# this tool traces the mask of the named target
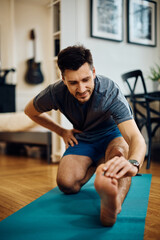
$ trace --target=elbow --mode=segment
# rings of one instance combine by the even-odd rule
[[[147,149],[147,145],[144,138],[143,139],[144,143],[145,153],[146,154]]]
[[[141,140],[142,144],[146,150],[147,146],[147,145],[145,140],[143,136],[142,135],[141,133]]]
[[[24,109],[24,113],[30,118],[34,121],[36,121],[37,118],[41,113],[36,110],[33,103],[33,100],[31,100],[26,106]]]
[[[28,115],[27,112],[27,110],[25,106],[24,112],[27,116]]]
[[[144,156],[146,153],[147,149],[147,145],[145,140],[143,136],[141,134],[141,146],[144,152]]]
[[[28,117],[32,118],[30,117],[34,116],[35,112],[36,112],[33,104],[33,100],[32,100],[25,106],[24,111],[24,112]]]
[[[28,116],[30,116],[28,108],[28,105],[27,105],[24,110],[24,113]]]

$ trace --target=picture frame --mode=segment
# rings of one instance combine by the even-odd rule
[[[127,24],[128,22],[127,29],[127,39],[128,43],[142,45],[146,46],[155,47],[157,44],[157,30],[156,32],[157,26],[157,4],[155,1],[147,0],[127,0]]]
[[[123,0],[113,0],[115,1],[107,0],[92,0],[90,1],[91,11],[91,37],[103,39],[120,42],[123,41]]]

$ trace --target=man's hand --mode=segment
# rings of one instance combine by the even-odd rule
[[[66,150],[69,146],[70,144],[73,148],[74,144],[78,144],[78,142],[74,135],[74,133],[81,133],[81,131],[74,129],[66,130],[68,129],[63,129],[62,133],[61,135],[65,143],[66,147]]]
[[[138,171],[137,167],[132,165],[128,160],[123,157],[115,157],[105,163],[103,167],[104,174],[105,176],[114,178],[119,179],[123,177],[134,176],[136,175]]]

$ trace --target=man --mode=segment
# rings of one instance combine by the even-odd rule
[[[25,113],[34,121],[56,133],[62,137],[66,146],[66,150],[60,162],[57,175],[57,183],[61,191],[67,194],[75,193],[79,192],[81,188],[91,177],[96,169],[95,187],[101,198],[101,210],[100,217],[101,221],[104,226],[112,226],[116,221],[117,215],[121,210],[122,203],[129,189],[131,182],[131,177],[136,175],[143,163],[146,149],[144,140],[137,127],[133,118],[131,110],[126,100],[118,87],[114,82],[103,76],[96,75],[91,54],[89,50],[82,46],[71,46],[61,51],[58,56],[58,65],[61,71],[62,76],[62,80],[50,85],[28,103],[25,109]],[[74,128],[69,130],[62,127],[53,121],[51,117],[46,112],[53,109],[55,110],[59,109],[69,120],[73,125]]]

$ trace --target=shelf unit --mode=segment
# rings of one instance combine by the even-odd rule
[[[56,0],[52,2],[53,14],[53,40],[54,44],[53,42],[54,48],[54,56],[57,56],[60,50],[60,46],[61,30],[61,16],[60,18],[61,14],[61,0]]]
[[[50,5],[52,8],[53,29],[53,35],[52,33],[53,43],[53,74],[54,82],[58,81],[61,77],[60,71],[57,64],[57,56],[61,48],[61,0],[52,0]],[[52,136],[53,143],[52,146],[52,161],[55,162],[59,162],[62,155],[62,149],[63,141],[57,134],[53,133]],[[52,116],[55,122],[61,125],[61,119],[62,117],[60,112],[58,111],[54,111],[53,109],[52,114]]]
[[[70,15],[70,8],[67,7],[70,6],[74,6],[74,4],[75,0],[50,0],[50,4],[49,7],[51,7],[52,17],[52,30],[53,60],[53,81],[55,82],[61,79],[61,74],[59,69],[57,65],[57,56],[59,52],[64,44],[64,37],[67,33],[66,32],[66,27],[68,27],[72,25],[70,18],[66,17],[62,14],[61,13],[67,11]],[[62,155],[65,150],[65,145],[63,139],[56,134],[54,132],[52,135],[52,162],[59,162]],[[63,127],[69,129],[73,128],[72,124],[68,121],[64,115],[59,112],[61,111],[56,111],[52,110],[52,116],[54,121],[59,124]],[[63,33],[62,30],[62,21],[63,23]],[[64,25],[65,23],[65,27],[64,29]],[[62,36],[63,34],[63,38],[62,40]]]

